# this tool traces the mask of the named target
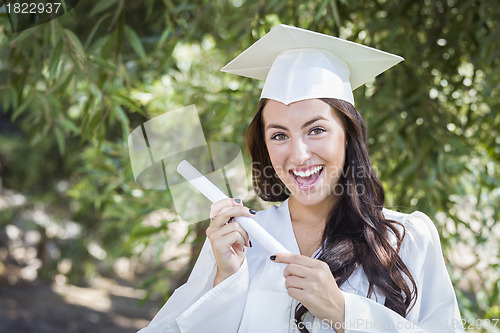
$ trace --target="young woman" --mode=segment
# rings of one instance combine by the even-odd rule
[[[268,65],[258,66],[260,62],[271,62],[265,72],[266,80],[258,109],[246,133],[246,141],[253,160],[253,179],[255,192],[266,201],[282,201],[281,205],[257,213],[244,206],[239,199],[222,200],[212,205],[206,243],[187,283],[176,291],[144,332],[420,332],[463,332],[456,299],[442,256],[438,234],[431,220],[422,213],[404,214],[384,209],[384,192],[370,162],[366,146],[366,127],[362,117],[354,107],[352,91],[362,81],[374,76],[401,60],[395,56],[323,35],[280,25],[255,44],[230,64],[235,72],[247,73],[246,67],[258,72]],[[245,231],[233,218],[238,216],[252,217],[291,252],[270,254],[259,244],[251,241]],[[356,58],[363,52],[369,63],[353,65],[348,62]],[[272,54],[265,54],[267,49],[273,49]]]

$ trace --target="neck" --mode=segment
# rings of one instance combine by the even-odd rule
[[[291,195],[288,204],[292,223],[306,225],[313,228],[318,227],[324,228],[326,221],[331,210],[336,201],[334,200],[325,200],[324,202],[314,205],[304,205],[297,200]]]

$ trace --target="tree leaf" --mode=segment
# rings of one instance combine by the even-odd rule
[[[120,105],[115,105],[112,109],[114,113],[120,122],[121,122],[125,125],[127,125],[129,124],[129,120],[125,112],[121,107]]]
[[[60,89],[58,88],[64,87],[64,89],[67,87],[74,76],[74,71],[71,69],[67,69],[66,71],[62,73],[60,77],[55,81],[54,85],[53,85],[48,89],[47,93],[50,94],[54,93],[56,91]]]
[[[75,134],[79,134],[80,133],[80,129],[71,121],[67,119],[63,118],[64,119],[60,119],[58,122],[61,126],[62,127],[66,129]]]
[[[127,25],[125,25],[125,29],[124,30],[125,34],[131,45],[134,50],[143,62],[147,60],[146,53],[141,42],[139,37],[135,31]]]
[[[117,71],[117,67],[116,66],[113,62],[104,60],[104,59],[96,55],[92,55],[88,58],[93,62],[103,69],[111,72],[115,72]]]
[[[64,28],[64,33],[68,40],[71,48],[73,51],[77,60],[82,63],[85,58],[85,52],[82,45],[80,40],[79,39],[71,30],[65,29]]]
[[[63,131],[58,127],[55,127],[54,131],[59,151],[62,157],[65,153],[65,139]]]
[[[61,60],[61,58],[63,47],[63,43],[60,39],[56,46],[53,50],[50,57],[49,72],[49,80],[50,80],[55,76],[56,72]]]
[[[104,1],[100,1],[96,3],[98,4],[93,8],[89,14],[90,17],[94,16],[102,12],[116,4],[119,1],[117,0],[108,0]]]
[[[166,28],[163,32],[158,42],[158,48],[162,48],[164,43],[171,34],[171,30],[170,28]]]
[[[153,226],[149,226],[135,225],[130,234],[130,240],[132,241],[138,238],[140,238],[154,234],[156,234],[166,229],[162,226],[157,226],[159,227]]]
[[[16,44],[21,44],[21,42],[30,37],[32,37],[33,34],[35,29],[27,29],[29,30],[25,30],[17,34],[13,39],[9,41],[9,46],[13,48],[14,46],[15,48]]]
[[[18,109],[17,107],[14,111],[11,117],[11,121],[15,122],[17,118],[23,113],[27,110],[30,105],[32,100],[31,97],[28,97],[28,98],[24,100],[22,104],[21,104]]]
[[[330,0],[324,0],[321,4],[318,10],[317,11],[315,18],[315,21],[319,21],[319,19],[325,15],[325,10]]]
[[[121,104],[125,106],[132,111],[137,112],[143,114],[143,113],[140,107],[135,101],[128,97],[120,94],[116,95],[114,95],[111,97],[116,103]]]

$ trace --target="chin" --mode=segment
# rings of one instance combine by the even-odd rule
[[[327,194],[325,189],[322,193],[321,189],[317,191],[302,191],[298,189],[294,189],[291,193],[291,197],[292,195],[296,201],[305,206],[313,206],[322,204],[326,202],[332,202],[336,199],[333,193]]]

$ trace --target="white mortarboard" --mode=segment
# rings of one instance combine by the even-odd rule
[[[222,71],[265,81],[261,97],[275,100],[287,104],[306,99],[315,98],[338,98],[349,102],[354,106],[353,90],[371,80],[376,76],[403,60],[402,57],[349,41],[315,32],[281,24],[273,29],[267,34],[244,51],[222,69]]]

